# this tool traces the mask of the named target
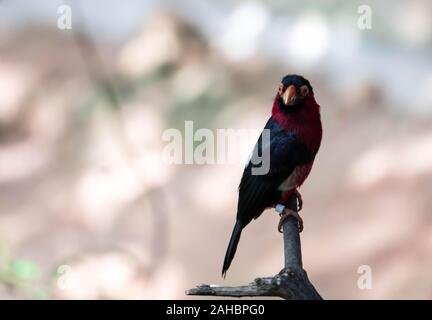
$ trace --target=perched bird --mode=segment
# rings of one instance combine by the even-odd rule
[[[297,189],[301,186],[309,174],[321,143],[322,133],[322,127],[320,117],[320,107],[315,100],[312,88],[308,80],[298,75],[287,75],[282,80],[273,103],[272,114],[264,129],[268,129],[270,136],[268,143],[264,141],[262,132],[255,147],[254,152],[262,153],[269,152],[269,171],[265,174],[254,174],[253,168],[258,165],[250,161],[244,170],[239,187],[239,195],[236,221],[225,256],[222,272],[224,278],[234,257],[242,230],[254,219],[258,218],[266,208],[275,207],[281,217],[278,227],[280,233],[284,220],[290,215],[295,217],[299,223],[299,231],[303,230],[303,221],[297,212],[285,207],[286,202],[294,193],[297,197],[299,205],[298,211],[302,209],[302,201],[301,196]]]

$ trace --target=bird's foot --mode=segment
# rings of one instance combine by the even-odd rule
[[[283,231],[283,224],[286,219],[290,216],[293,216],[298,222],[299,232],[302,232],[303,230],[303,220],[297,212],[288,208],[285,208],[283,212],[280,216],[281,217],[278,226],[278,230],[281,234]]]
[[[302,197],[298,190],[296,189],[294,189],[293,193],[296,197],[298,202],[298,210],[296,211],[301,211],[303,206],[303,202]]]

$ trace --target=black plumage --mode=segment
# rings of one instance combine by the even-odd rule
[[[251,168],[259,166],[263,164],[253,164],[250,160],[244,171],[239,187],[239,198],[237,212],[236,222],[225,257],[222,273],[224,276],[232,261],[239,241],[242,229],[249,224],[251,220],[259,217],[264,210],[268,207],[274,206],[280,198],[282,193],[278,188],[284,180],[289,177],[296,167],[312,161],[314,157],[314,153],[310,151],[306,145],[292,131],[284,129],[272,116],[268,121],[264,129],[270,130],[270,143],[263,142],[263,138],[261,133],[253,152],[261,156],[265,152],[270,152],[270,158],[269,173],[262,175],[254,175]]]

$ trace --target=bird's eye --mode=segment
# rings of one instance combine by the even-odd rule
[[[278,94],[281,95],[282,95],[283,91],[283,86],[284,88],[283,84],[280,84],[278,88]]]
[[[309,89],[307,85],[304,85],[300,87],[300,93],[302,97],[304,97],[308,95],[309,91]]]

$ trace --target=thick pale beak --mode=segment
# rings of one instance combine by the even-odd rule
[[[282,95],[282,98],[285,105],[292,105],[296,98],[296,88],[294,85],[290,85],[285,91]]]

